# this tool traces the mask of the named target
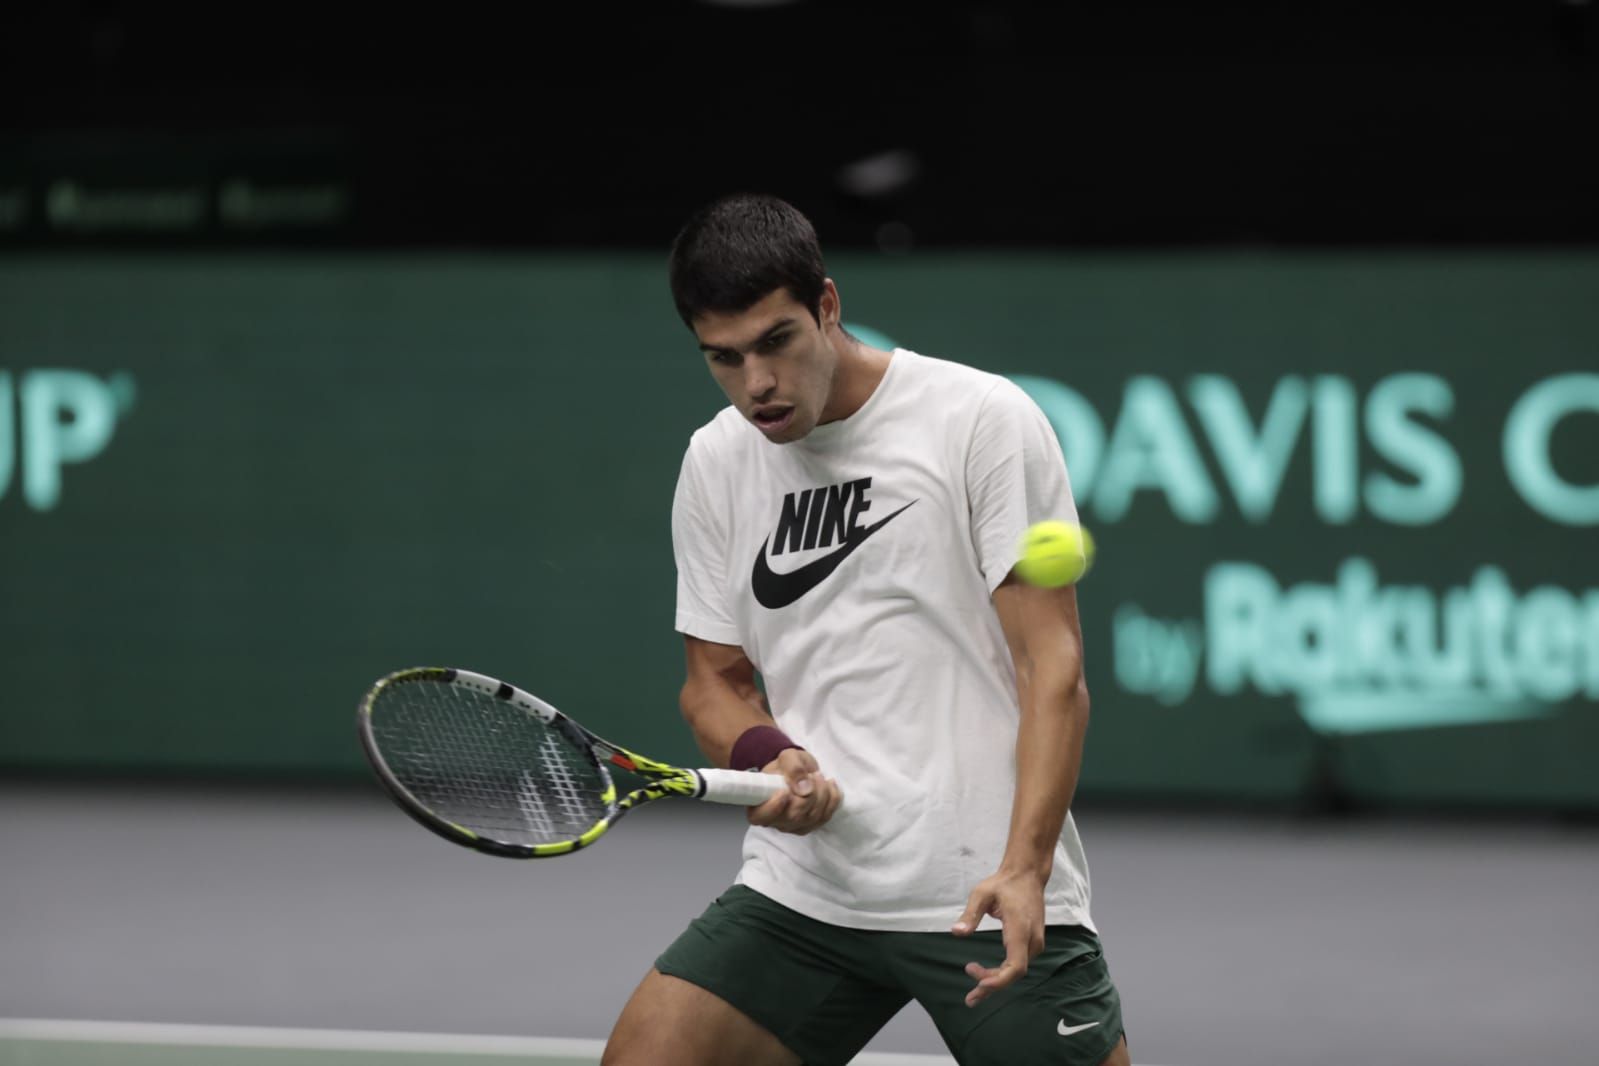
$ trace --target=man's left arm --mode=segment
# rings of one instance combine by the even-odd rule
[[[1044,945],[1044,888],[1052,872],[1055,850],[1077,784],[1089,715],[1089,698],[1082,667],[1082,644],[1074,587],[1047,589],[1030,586],[1011,575],[993,591],[992,599],[1015,665],[1020,715],[1016,747],[1016,783],[1006,847],[999,869],[977,885],[951,931],[963,936],[974,930],[985,913],[1001,920],[1006,957],[999,967],[989,968],[972,961],[965,970],[977,982],[965,999],[970,1007],[1021,978]]]

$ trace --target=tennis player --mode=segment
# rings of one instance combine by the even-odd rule
[[[1011,574],[1023,530],[1040,519],[1076,519],[1062,454],[1044,415],[1006,378],[902,349],[874,350],[842,329],[840,298],[807,218],[774,197],[734,196],[705,207],[679,232],[669,260],[673,298],[730,405],[694,434],[681,467],[671,519],[678,576],[676,627],[685,636],[687,669],[680,706],[704,753],[717,765],[784,774],[789,789],[750,811],[741,869],[732,885],[659,958],[622,1011],[602,1061],[609,1066],[831,1066],[846,1063],[912,998],[928,1012],[956,1059],[965,1066],[1128,1063],[1119,1000],[1090,917],[1088,868],[1069,808],[1079,771],[1089,711],[1074,590],[1028,587]]]

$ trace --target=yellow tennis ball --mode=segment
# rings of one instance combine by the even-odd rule
[[[1029,584],[1041,587],[1056,588],[1071,584],[1081,579],[1091,565],[1095,549],[1093,538],[1084,526],[1054,519],[1033,524],[1023,535],[1019,559],[1015,568],[1018,576]]]

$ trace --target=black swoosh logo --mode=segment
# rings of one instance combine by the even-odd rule
[[[781,573],[769,569],[766,557],[770,536],[763,543],[752,572],[752,588],[756,599],[764,608],[779,609],[792,604],[824,580],[852,553],[872,535],[917,501],[914,500],[869,526],[854,529],[836,550],[793,571]]]

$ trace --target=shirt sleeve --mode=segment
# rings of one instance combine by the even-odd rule
[[[1002,583],[1018,560],[1021,537],[1030,525],[1045,520],[1077,521],[1077,513],[1061,448],[1053,430],[1040,408],[1020,387],[1003,378],[981,401],[967,454],[966,475],[972,539],[990,593]]]
[[[672,513],[673,547],[677,573],[675,627],[678,632],[718,643],[739,645],[741,639],[727,602],[726,568],[727,550],[727,526],[719,519],[696,449],[692,442],[684,457],[675,492]]]

